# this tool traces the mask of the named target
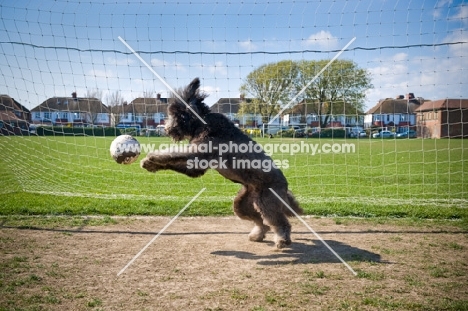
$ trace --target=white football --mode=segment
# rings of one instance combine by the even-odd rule
[[[110,153],[112,157],[117,163],[122,164],[130,164],[137,160],[137,159],[140,154],[140,144],[135,138],[130,135],[120,135],[113,140],[110,146]]]

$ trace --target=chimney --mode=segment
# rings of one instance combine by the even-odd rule
[[[161,94],[159,93],[157,93],[157,100],[160,100],[161,98]]]
[[[404,96],[402,95],[397,95],[396,99],[404,99]]]
[[[414,93],[409,93],[406,95],[406,99],[410,100],[415,98],[414,95]]]
[[[71,94],[73,99],[76,100],[77,98],[77,94],[78,93],[74,92]]]

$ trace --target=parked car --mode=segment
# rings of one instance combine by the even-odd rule
[[[354,131],[349,133],[349,137],[354,138],[363,138],[367,137],[367,135],[365,131],[363,130],[359,131],[354,132]]]
[[[37,125],[31,124],[29,126],[29,130],[30,134],[36,134],[37,127],[35,126]],[[0,127],[1,129],[1,125]]]
[[[413,130],[409,130],[401,133],[399,133],[395,136],[398,138],[417,138],[417,132]]]
[[[377,133],[372,134],[372,137],[375,138],[394,138],[396,134],[393,132],[386,130],[384,130]]]
[[[270,134],[274,135],[278,134],[278,132],[282,131],[286,131],[290,128],[286,126],[270,125],[266,125],[265,128],[265,132],[266,134]]]

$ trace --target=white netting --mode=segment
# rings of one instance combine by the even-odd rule
[[[170,172],[162,172],[154,176],[134,165],[120,167],[110,158],[108,148],[116,133],[112,127],[135,128],[137,137],[142,144],[170,143],[169,139],[158,137],[166,115],[167,100],[171,93],[167,85],[176,88],[187,85],[194,77],[200,77],[203,90],[210,95],[206,101],[215,110],[226,114],[262,144],[315,144],[318,152],[274,153],[273,158],[289,163],[284,171],[294,192],[306,206],[324,203],[330,210],[339,205],[422,205],[467,206],[467,149],[464,137],[468,136],[468,87],[467,83],[468,47],[468,6],[463,2],[303,1],[273,1],[211,2],[195,1],[85,2],[71,1],[0,2],[0,144],[2,193],[19,191],[102,198],[172,199],[205,186],[208,190],[201,199],[215,202],[231,200],[239,187],[212,172],[196,180]],[[273,67],[277,75],[267,76],[265,80],[282,82],[265,86],[266,98],[247,84],[250,76],[264,66],[290,62],[293,66]],[[259,138],[266,123],[280,111],[277,128],[296,126],[298,138],[289,138],[292,132],[276,134],[273,139]],[[408,129],[416,131],[417,139],[372,139],[368,136],[381,131],[401,133]],[[340,86],[330,91],[325,78],[337,73],[343,73],[333,83]],[[357,70],[363,70],[369,79],[367,87],[363,87]],[[278,85],[290,78],[294,80],[285,93]],[[279,105],[272,113],[265,113],[264,103]],[[335,128],[334,139],[326,137],[325,127]],[[367,138],[349,139],[361,130],[366,132]],[[355,66],[356,71],[346,71],[346,61]],[[159,75],[161,80],[139,59],[137,54]],[[435,104],[416,111],[430,99]],[[349,151],[343,144],[352,144],[354,149]],[[132,53],[123,41],[137,52]],[[320,72],[326,63],[331,67]],[[326,96],[318,98],[321,89]],[[304,91],[299,90],[313,80]],[[324,134],[317,134],[321,125]]]

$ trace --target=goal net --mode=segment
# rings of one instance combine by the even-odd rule
[[[209,95],[205,101],[213,112],[224,114],[268,151],[287,177],[290,187],[309,214],[372,216],[385,208],[389,216],[416,216],[422,208],[468,208],[467,162],[468,112],[468,5],[463,1],[314,1],[230,1],[149,1],[59,1],[0,2],[0,196],[28,193],[43,197],[88,197],[93,199],[134,201],[136,214],[140,203],[162,210],[167,202],[185,203],[202,188],[207,188],[198,201],[222,209],[228,208],[240,187],[211,171],[196,180],[168,170],[150,174],[137,163],[119,166],[109,155],[109,145],[118,134],[132,134],[142,145],[141,160],[146,153],[172,143],[163,130],[173,90],[186,85],[196,77],[200,77],[202,90]]]

